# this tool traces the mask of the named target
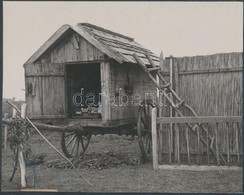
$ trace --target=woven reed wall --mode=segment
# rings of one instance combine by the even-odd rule
[[[197,114],[203,116],[238,116],[242,115],[242,76],[243,58],[242,53],[227,53],[225,54],[219,54],[204,56],[185,57],[179,58],[174,58],[173,64],[178,66],[179,82],[177,83],[179,91],[179,95],[190,105],[195,109]]]
[[[235,52],[236,53],[227,53],[204,56],[182,57],[173,58],[173,88],[186,103],[194,108],[198,116],[242,116],[242,78],[243,54]],[[230,144],[231,164],[236,164],[236,160],[237,146],[235,141],[236,139],[236,127],[235,125],[229,130]],[[222,124],[219,133],[219,142],[222,154],[226,156],[227,148],[227,125]],[[169,129],[164,127],[162,129],[162,146],[163,160],[167,161],[169,148],[168,142],[169,136]],[[182,125],[180,128],[180,150],[182,161],[186,156],[186,134],[185,129]],[[192,156],[196,155],[198,150],[197,137],[191,132],[189,136],[190,140],[190,151]],[[170,58],[166,58],[163,69],[165,75],[169,74],[169,65]],[[200,144],[202,160],[204,160],[206,152],[206,147],[202,143]],[[164,111],[163,116],[169,116],[169,106],[166,104]],[[214,124],[209,126],[210,135],[214,136]],[[241,130],[238,139],[242,140]],[[240,142],[241,153],[242,155],[242,143]],[[167,76],[167,80],[169,80],[169,76]]]

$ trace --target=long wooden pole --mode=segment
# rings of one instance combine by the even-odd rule
[[[53,149],[67,161],[69,162],[79,176],[86,182],[90,185],[93,186],[93,184],[91,183],[82,176],[71,161],[67,158],[59,151],[57,150],[59,149],[54,148],[56,147],[52,145],[47,139],[39,130],[32,122],[33,121],[29,121],[31,120],[26,116],[25,118],[38,133]],[[22,112],[15,106],[15,105],[8,101],[6,102],[9,104],[20,113]]]
[[[149,73],[147,69],[145,64],[140,60],[136,53],[134,53],[133,56],[136,61],[140,66],[145,73],[146,74],[148,75],[156,86],[161,89],[161,85],[160,87],[157,82]],[[170,95],[169,97],[164,90],[160,90],[163,94],[164,96],[169,102],[174,109],[178,114],[178,115],[182,117],[183,115],[177,108],[173,101],[170,99]],[[194,110],[190,106],[185,103],[184,102],[184,107],[190,110],[192,114],[196,117],[197,117],[197,115]],[[171,86],[168,87],[169,90],[174,96],[177,100],[182,101],[174,91]],[[222,155],[223,154],[219,154],[224,165],[225,163],[226,165],[226,161]],[[193,127],[189,124],[187,124],[195,135],[196,135],[196,132],[195,132]],[[159,77],[165,84],[166,82],[161,74],[158,74]],[[201,142],[206,145],[206,141],[202,138],[200,138]],[[201,125],[203,124],[199,124],[200,128],[204,130],[206,133],[206,129]],[[217,159],[216,152],[212,149],[210,149],[211,151],[216,157]]]

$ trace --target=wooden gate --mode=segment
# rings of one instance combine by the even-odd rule
[[[152,135],[153,157],[154,168],[161,167],[157,164],[166,165],[214,165],[241,166],[242,162],[242,116],[235,116],[229,117],[223,116],[197,117],[157,117],[157,113],[156,108],[153,108],[152,115]],[[206,127],[207,131],[203,132],[200,128],[196,128],[195,132],[189,131],[188,124],[200,124]],[[163,140],[159,140],[158,137],[159,127],[161,127]],[[223,158],[221,162],[226,162],[226,164],[220,164],[221,158]],[[215,156],[212,151],[217,151]],[[207,139],[208,136],[212,139]]]

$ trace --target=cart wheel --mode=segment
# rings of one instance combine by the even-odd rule
[[[61,144],[62,150],[66,157],[70,158],[72,157],[76,157],[80,156],[84,154],[89,144],[91,136],[91,132],[84,132],[78,131],[75,131],[71,132],[63,132],[62,135]]]
[[[148,162],[151,160],[152,156],[152,151],[151,132],[151,111],[153,107],[155,107],[152,101],[143,101],[142,105],[139,109],[138,117],[137,122],[137,130],[139,146],[141,151],[142,159],[142,163]]]

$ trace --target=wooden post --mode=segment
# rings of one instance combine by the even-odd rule
[[[230,145],[229,141],[230,141],[229,137],[230,133],[229,134],[231,124],[229,123],[227,123],[227,133],[226,131],[227,137],[226,135],[227,141],[226,139],[227,143],[227,161],[229,167],[230,159]]]
[[[23,153],[21,149],[19,149],[18,156],[18,160],[20,169],[21,179],[21,186],[22,188],[26,188],[27,187],[26,172],[26,165],[24,160]]]
[[[23,152],[21,148],[22,148],[22,147],[21,143],[19,146],[18,153],[18,159],[20,171],[21,177],[21,186],[22,188],[26,188],[27,187],[26,172],[26,165],[24,159]],[[24,103],[21,106],[21,118],[25,119],[26,115],[26,111],[27,105],[28,104]]]
[[[169,132],[168,135],[169,135],[168,139],[169,137],[168,141],[169,145],[169,164],[173,163],[172,162],[172,130],[170,125],[171,124],[167,125],[167,128]]]
[[[175,133],[176,141],[175,139],[176,143],[177,159],[178,164],[180,164],[180,142],[179,129],[179,125],[181,124],[175,123],[175,129],[176,135]]]
[[[161,69],[162,71],[164,67],[164,58],[163,53],[161,50],[159,61],[159,65]]]
[[[177,95],[178,93],[179,95],[179,70],[178,65],[172,55],[171,59],[172,63],[171,62],[172,70],[172,74],[171,79],[172,87]],[[175,146],[175,161],[176,159],[179,164],[180,162],[180,124],[175,124],[174,129],[175,127],[175,142],[174,140]],[[177,112],[173,112],[173,117],[178,117],[178,116]],[[180,103],[176,101],[175,104]]]
[[[157,108],[152,108],[151,124],[152,132],[152,146],[153,162],[153,168],[154,170],[158,169],[158,151],[157,134],[157,121],[156,123],[157,115]]]
[[[210,161],[209,150],[209,125],[207,122],[208,127],[207,125],[206,131],[207,130],[206,134],[207,140],[207,159],[208,165],[210,165]]]
[[[24,119],[25,119],[26,115],[27,105],[28,104],[24,103],[21,105],[21,118]]]
[[[7,141],[8,127],[7,125],[4,125],[4,148],[6,151],[7,147]],[[6,121],[8,117],[8,113],[4,113],[4,118]]]
[[[158,132],[158,139],[159,137],[158,144],[159,144],[158,149],[158,154],[159,152],[158,157],[160,159],[158,159],[160,163],[162,160],[162,125],[160,122]],[[157,94],[158,102],[157,102],[159,106],[159,117],[162,117],[162,94],[161,94],[159,89],[157,87]],[[158,75],[156,75],[156,79],[159,85],[160,85],[160,81]]]
[[[197,128],[197,141],[198,155],[198,165],[200,165],[200,129],[198,125]]]
[[[163,127],[161,123],[159,125],[158,135],[159,141],[159,147],[158,151],[159,153],[159,162],[162,162],[162,154],[163,142],[162,138],[163,140],[163,133],[162,135]],[[162,117],[162,105],[161,107],[162,101],[162,96],[160,92],[159,93],[159,117]]]
[[[163,132],[162,134],[163,128],[163,126],[160,122],[159,126],[158,135],[159,141],[158,154],[159,152],[158,158],[159,162],[162,162],[162,158],[163,158],[162,154],[163,142]],[[166,105],[162,104],[163,98],[163,97],[159,89],[157,87],[157,91],[159,103],[159,112],[158,110],[159,115],[157,116],[162,117],[162,113],[164,108],[161,108]],[[161,50],[159,61],[159,65],[161,69],[162,72],[164,65],[164,60],[163,53]],[[162,82],[159,78],[157,74],[157,78],[156,78],[159,85],[161,85],[161,81]]]
[[[170,151],[174,153],[173,154],[177,155],[176,152],[175,150],[174,152],[173,134],[173,125],[174,124],[170,123],[170,132],[171,146]],[[170,67],[170,79],[169,79],[172,86],[173,82],[172,84],[173,80],[173,57],[171,54],[170,59],[170,65],[169,63]],[[170,107],[170,117],[173,117],[173,110],[171,104]],[[173,97],[171,92],[170,95],[170,99],[173,103]],[[172,159],[172,156],[171,157]]]
[[[239,122],[235,123],[237,124],[236,133],[236,141],[237,153],[237,157],[238,165],[242,165],[240,163],[240,148],[239,143],[243,143],[241,142],[239,142],[239,141],[241,134],[241,130],[242,130],[240,126],[240,123]],[[240,135],[239,133],[240,131]]]
[[[102,107],[102,123],[105,124],[106,124],[108,120],[111,120],[111,105],[109,105],[107,100],[108,100],[110,92],[110,80],[111,74],[110,76],[111,71],[110,69],[111,67],[109,62],[101,62],[100,65],[101,83],[101,87],[102,97],[101,101]]]
[[[217,160],[217,164],[220,165],[219,153],[218,138],[218,133],[219,125],[217,121],[215,131],[216,141],[215,139],[216,147],[216,152]]]
[[[190,163],[190,152],[189,139],[189,128],[190,127],[186,126],[186,137],[187,151],[188,163],[190,166],[191,161]]]
[[[12,118],[13,117],[14,119],[17,115],[17,111],[14,107],[13,110]]]

